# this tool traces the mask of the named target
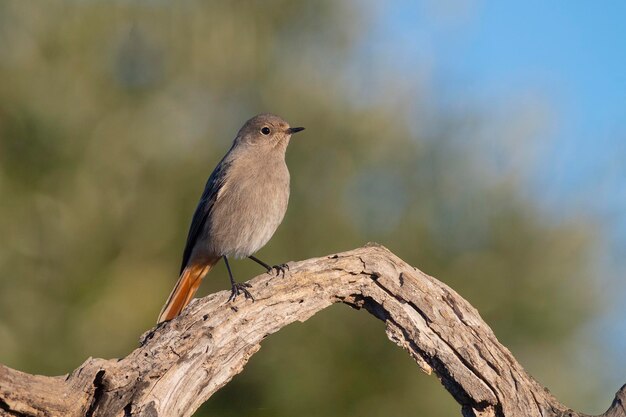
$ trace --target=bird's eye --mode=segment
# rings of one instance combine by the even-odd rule
[[[261,133],[264,135],[269,135],[270,133],[270,129],[268,127],[264,127],[261,129]]]

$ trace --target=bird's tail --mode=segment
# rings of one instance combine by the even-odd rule
[[[179,315],[182,310],[187,306],[196,292],[203,278],[221,258],[218,257],[207,262],[200,264],[195,264],[185,267],[180,276],[174,288],[168,298],[158,317],[157,324],[165,321],[169,321]]]

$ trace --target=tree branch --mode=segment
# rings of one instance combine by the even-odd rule
[[[262,275],[251,280],[256,301],[252,303],[242,298],[233,303],[226,302],[230,292],[223,291],[192,302],[180,317],[146,333],[139,348],[120,360],[89,359],[71,374],[61,377],[49,377],[26,374],[0,365],[0,416],[191,416],[198,407],[242,370],[252,355],[258,351],[264,338],[296,320],[302,322],[333,303],[342,302],[358,309],[364,309],[385,322],[388,338],[405,349],[424,372],[436,375],[462,408],[462,416],[513,416],[536,417],[557,416],[582,417],[586,415],[568,409],[532,378],[498,340],[473,307],[449,287],[405,263],[382,246],[369,245],[362,248],[326,257],[306,260],[290,264],[290,271],[285,278]],[[626,417],[626,385],[620,389],[604,417]]]

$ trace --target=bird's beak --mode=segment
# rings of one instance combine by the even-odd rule
[[[305,130],[305,128],[303,127],[291,127],[287,129],[287,133],[291,135],[292,134]]]

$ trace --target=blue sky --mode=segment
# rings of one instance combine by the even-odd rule
[[[383,29],[403,52],[407,65],[421,61],[434,62],[436,69],[448,76],[471,80],[475,94],[484,94],[490,97],[509,94],[526,89],[540,89],[551,98],[567,123],[559,133],[571,142],[584,143],[598,140],[605,145],[613,145],[619,134],[625,137],[626,92],[626,2],[615,1],[595,2],[570,1],[478,2],[445,0],[438,5],[433,1],[387,3],[392,6],[383,10]],[[599,146],[589,146],[590,157],[603,156]]]
[[[551,126],[543,133],[545,145],[526,181],[528,192],[555,219],[572,214],[594,218],[607,237],[607,245],[598,258],[601,284],[614,295],[612,307],[592,325],[590,331],[609,343],[608,349],[621,359],[626,348],[626,306],[621,300],[626,292],[626,100],[626,1],[517,1],[424,0],[373,3],[378,15],[371,34],[371,55],[393,56],[392,65],[407,74],[429,72],[432,81],[447,85],[446,94],[469,95],[478,102],[489,103],[492,109],[530,94],[546,103],[551,113]],[[623,368],[614,370],[614,384],[623,383]]]

